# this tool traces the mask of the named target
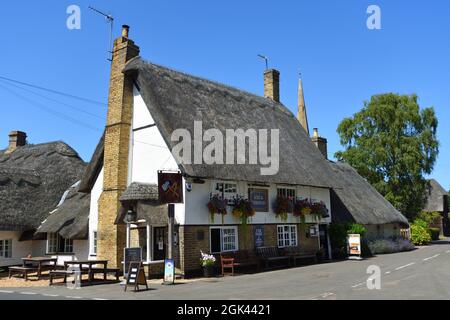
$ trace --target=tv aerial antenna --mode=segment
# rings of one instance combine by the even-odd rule
[[[256,55],[265,61],[266,70],[268,70],[268,57],[264,56],[260,54]]]
[[[108,53],[112,55],[110,57],[109,54],[107,59],[108,61],[112,61],[113,40],[113,32],[114,22],[114,18],[111,14],[107,14],[91,6],[89,6],[89,9],[103,16],[110,25],[109,45]]]

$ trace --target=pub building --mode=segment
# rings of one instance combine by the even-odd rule
[[[328,163],[295,116],[279,100],[279,71],[267,69],[264,74],[264,97],[166,68],[143,60],[139,55],[140,49],[128,36],[129,28],[124,25],[121,37],[115,40],[112,60],[107,121],[105,131],[81,181],[80,191],[91,193],[90,224],[90,239],[96,238],[96,258],[109,260],[118,267],[122,264],[124,247],[142,247],[144,262],[148,276],[160,276],[163,272],[164,261],[168,252],[168,206],[158,203],[158,170],[181,171],[184,202],[174,205],[173,255],[177,272],[185,276],[196,275],[200,269],[200,251],[216,254],[224,252],[255,249],[254,231],[258,230],[258,246],[288,247],[293,246],[314,252],[322,248],[329,251],[326,229],[331,220],[330,189],[339,186]],[[185,129],[194,137],[194,121],[202,121],[203,131],[214,128],[224,133],[229,129],[279,129],[279,171],[273,175],[261,175],[261,166],[252,164],[193,164],[178,163],[170,151],[178,142],[171,139],[174,129]],[[284,218],[275,216],[273,204],[278,195],[307,199],[324,203],[329,213],[325,218],[306,217],[302,228],[300,218],[289,214]],[[238,197],[249,199],[256,212],[246,225],[232,214],[232,199]],[[217,194],[228,200],[227,213],[223,218],[216,214],[213,220],[207,206],[212,196]]]
[[[310,138],[301,79],[298,92],[298,116],[294,116],[280,101],[280,73],[273,69],[264,71],[264,97],[167,68],[144,60],[139,55],[141,50],[129,37],[129,26],[123,26],[122,35],[114,41],[109,90],[108,112],[105,130],[79,182],[61,196],[64,201],[43,221],[36,234],[47,238],[47,246],[56,237],[70,237],[59,242],[70,243],[72,235],[88,240],[78,240],[79,245],[70,247],[71,253],[66,252],[64,259],[76,259],[109,260],[108,266],[122,268],[125,247],[142,247],[143,261],[148,277],[161,277],[164,269],[164,260],[170,256],[174,258],[177,274],[186,277],[198,275],[201,271],[200,259],[201,251],[218,255],[229,252],[256,252],[257,247],[297,248],[302,251],[314,254],[320,252],[324,258],[331,258],[328,227],[331,222],[361,222],[372,229],[398,235],[402,226],[407,228],[407,220],[396,210],[350,166],[327,160],[327,140],[319,136],[317,129]],[[270,175],[261,174],[264,165],[249,164],[248,158],[244,164],[228,164],[180,161],[171,152],[180,141],[172,141],[173,131],[181,129],[192,137],[191,155],[195,154],[198,141],[195,130],[200,120],[203,132],[217,128],[224,136],[227,129],[257,130],[279,130],[279,152],[270,154],[270,143],[267,153],[272,156],[279,155],[279,170]],[[173,204],[173,216],[172,251],[169,245],[169,205],[160,203],[158,185],[158,172],[180,172],[183,202]],[[290,212],[280,215],[274,204],[280,198],[321,204],[322,214],[297,216]],[[254,214],[245,220],[232,213],[237,199],[246,199]],[[215,199],[221,199],[225,215],[211,214],[208,205]],[[248,142],[233,144],[234,155],[244,145],[249,150],[250,138]]]

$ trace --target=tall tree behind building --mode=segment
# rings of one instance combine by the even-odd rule
[[[345,118],[338,127],[341,144],[345,147],[345,151],[336,152],[336,158],[350,164],[399,210],[411,220],[421,211],[425,204],[425,189],[427,185],[424,175],[431,173],[439,150],[439,143],[436,135],[438,123],[433,107],[420,110],[417,95],[401,95],[390,93],[373,96],[369,102],[365,101],[363,109],[349,118]]]

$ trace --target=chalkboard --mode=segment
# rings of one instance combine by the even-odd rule
[[[254,242],[255,248],[262,247],[264,246],[264,226],[262,225],[255,225],[254,228]]]
[[[141,262],[142,260],[142,248],[140,247],[135,247],[133,248],[125,248],[124,251],[124,273],[126,276],[130,262]]]
[[[139,291],[139,285],[145,285],[148,291],[148,287],[145,274],[143,263],[138,261],[134,262],[133,261],[129,263],[129,265],[128,270],[126,278],[126,282],[124,291],[127,291],[127,287],[129,286],[133,286],[135,291]]]

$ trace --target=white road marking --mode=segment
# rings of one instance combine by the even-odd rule
[[[355,285],[352,286],[352,288],[356,288],[364,285],[366,283],[362,282],[360,283],[359,283]]]
[[[13,293],[14,293],[14,291],[2,290],[0,290],[0,293],[10,293],[8,294]]]
[[[82,299],[82,297],[76,296],[65,296],[65,298],[72,299]]]
[[[447,250],[446,253],[450,253],[450,250]]]
[[[99,300],[100,301],[107,300],[109,299],[99,298],[92,298],[92,300]]]
[[[439,256],[440,256],[440,254],[436,254],[436,255],[423,259],[423,261],[427,261],[435,258]]]
[[[20,292],[20,294],[25,295],[35,295],[38,293],[30,292]]]
[[[311,298],[311,300],[319,300],[321,298],[326,298],[330,296],[335,295],[335,293],[327,292],[322,294],[321,294],[318,296]]]
[[[52,294],[42,294],[43,296],[50,297],[57,297],[60,295]]]
[[[385,274],[390,274],[392,272],[390,271],[386,271]]]
[[[401,266],[395,269],[397,271],[407,267],[411,266],[415,264],[415,262],[411,262],[413,263],[410,263],[406,265]]]

